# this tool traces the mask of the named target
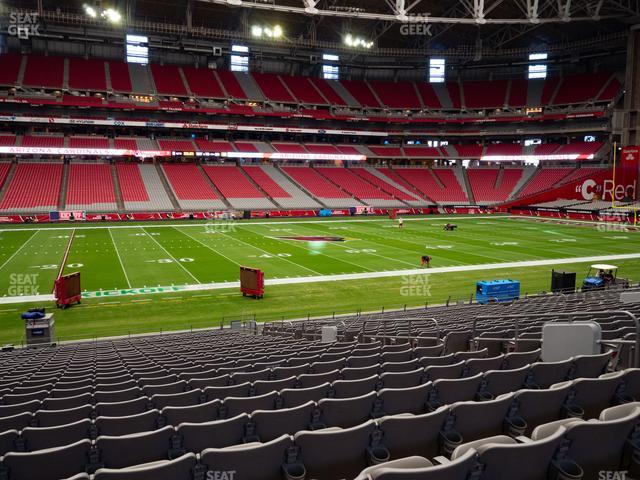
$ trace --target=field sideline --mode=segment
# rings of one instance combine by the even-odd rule
[[[337,311],[374,310],[380,307],[433,304],[452,298],[469,297],[477,280],[512,277],[522,281],[524,290],[532,292],[548,289],[551,268],[572,267],[582,279],[590,262],[615,255],[623,277],[640,278],[640,232],[593,225],[516,217],[482,216],[455,217],[435,216],[425,218],[407,218],[402,230],[394,220],[382,219],[284,220],[201,223],[177,223],[154,225],[99,225],[12,227],[0,229],[0,298],[18,301],[30,294],[50,295],[53,281],[61,269],[65,272],[80,271],[87,298],[96,292],[174,286],[177,292],[158,295],[87,299],[82,306],[59,313],[59,335],[69,338],[216,325],[221,318],[257,314],[273,318]],[[263,301],[240,298],[235,286],[240,265],[260,267],[272,283]],[[16,313],[28,303],[0,306],[0,341],[16,341],[21,335]],[[419,259],[425,252],[433,257],[433,275],[420,275]],[[342,237],[345,241],[300,241],[280,237]],[[448,220],[460,225],[456,232],[443,232],[442,226]],[[68,257],[64,267],[60,264],[68,248]],[[210,283],[220,290],[204,291]],[[428,287],[421,277],[430,278]]]

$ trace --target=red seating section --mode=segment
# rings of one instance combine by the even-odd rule
[[[413,83],[407,82],[394,82],[372,81],[368,83],[384,105],[391,108],[406,109],[421,109],[420,100]]]
[[[426,158],[441,157],[441,153],[439,149],[434,147],[407,146],[406,145],[403,149],[405,156],[414,157]]]
[[[522,178],[524,170],[520,168],[506,168],[504,170],[500,185],[496,190],[496,193],[499,201],[506,201],[509,197],[514,191],[518,183]]]
[[[558,154],[577,154],[579,159],[587,159],[591,155],[595,153],[603,147],[603,143],[599,142],[576,142],[574,143],[568,144],[560,146],[555,153]]]
[[[33,136],[24,136],[22,140],[22,146],[29,147],[52,148],[64,148],[64,137],[60,136]]]
[[[418,169],[398,168],[393,170],[401,177],[431,199],[440,202],[455,202],[468,203],[467,197],[456,178],[454,172],[450,169],[440,169],[432,171],[429,169]],[[436,179],[436,174],[440,181],[445,186],[441,186]]]
[[[568,175],[561,180],[562,183],[566,183],[602,172],[603,170],[602,168],[594,167],[582,167],[574,170]]]
[[[277,151],[281,153],[301,153],[303,154],[308,153],[303,146],[299,144],[277,143],[271,143],[272,147]]]
[[[70,58],[68,64],[69,72],[68,82],[70,88],[82,90],[91,90],[103,92],[106,91],[106,83],[105,66],[104,61],[93,59]]]
[[[545,106],[550,104],[553,98],[555,92],[561,80],[559,77],[552,77],[546,79],[544,84],[540,102],[540,106]]]
[[[230,142],[220,141],[210,141],[202,139],[196,139],[195,142],[197,146],[200,151],[211,152],[230,152],[235,150]]]
[[[313,169],[306,167],[283,167],[283,171],[315,196],[322,198],[350,198],[348,195],[336,187]]]
[[[247,167],[242,167],[246,174],[250,176],[253,181],[272,198],[289,198],[292,196],[283,189],[261,168],[257,166],[245,166]]]
[[[380,108],[382,107],[376,98],[366,82],[346,80],[340,80],[341,83],[349,92],[361,106],[366,107]]]
[[[297,77],[282,75],[280,77],[298,101],[302,103],[326,105],[327,101],[322,96],[314,87],[308,77]]]
[[[60,163],[20,163],[17,167],[12,180],[0,205],[0,209],[7,210],[25,208],[48,207],[57,207],[63,172],[63,165]]]
[[[600,101],[610,101],[614,99],[620,93],[622,89],[622,85],[618,79],[614,77],[610,81],[606,87],[598,97],[597,100]]]
[[[242,88],[238,81],[233,72],[224,70],[216,72],[229,97],[237,99],[248,99],[248,97]]]
[[[235,142],[234,144],[236,148],[239,152],[254,153],[259,151],[257,147],[252,143],[248,142]]]
[[[440,100],[437,95],[434,88],[430,83],[419,82],[416,84],[423,103],[426,108],[438,109],[442,107]]]
[[[217,98],[221,99],[226,97],[213,71],[209,69],[188,67],[182,67],[182,69],[190,89],[193,94],[199,97],[210,98]]]
[[[539,169],[532,179],[530,179],[524,189],[520,192],[519,197],[524,197],[553,187],[574,170],[573,168],[542,168],[544,169]]]
[[[415,199],[403,191],[390,184],[386,182],[382,179],[371,173],[368,169],[364,168],[352,168],[351,171],[360,177],[372,184],[376,186],[385,192],[401,200],[407,200],[411,201]]]
[[[338,82],[333,80],[327,80],[316,78],[310,78],[311,83],[313,83],[321,93],[329,102],[331,105],[342,106],[346,106],[347,104],[345,100],[339,95],[331,85],[331,82]]]
[[[187,92],[178,67],[153,64],[151,66],[151,70],[156,88],[157,92],[161,94],[184,96],[187,96]]]
[[[61,89],[63,87],[64,67],[64,58],[60,57],[28,56],[27,61],[26,68],[24,73],[23,84],[27,86],[31,86],[51,88],[57,88]]]
[[[214,200],[218,199],[217,195],[208,183],[198,166],[193,164],[166,164],[162,167],[174,191],[176,196],[180,200]]]
[[[111,166],[106,164],[69,164],[69,174],[66,205],[87,205],[101,203],[115,203],[115,192],[111,170]]]
[[[522,176],[523,169],[507,169],[503,170],[499,185],[497,185],[500,169],[490,168],[492,169],[468,169],[467,174],[474,198],[478,202],[492,202],[505,201],[513,191],[517,183]]]
[[[118,62],[112,61],[108,62],[109,66],[111,85],[114,92],[132,92],[132,86],[128,65],[123,62]]]
[[[374,155],[384,157],[399,157],[403,156],[402,148],[398,147],[390,147],[372,146],[368,146],[368,148]]]
[[[1,136],[0,134],[0,146],[11,146],[15,145],[16,137],[15,135],[6,135],[2,134]]]
[[[332,182],[351,194],[355,197],[361,199],[394,199],[391,195],[383,191],[359,177],[346,168],[334,168],[328,167],[326,168],[317,168],[316,170]]]
[[[137,164],[125,164],[117,163],[116,168],[122,199],[125,202],[148,202],[150,199],[138,166]]]
[[[17,84],[17,83],[22,57],[16,54],[0,54],[0,85],[7,85],[12,86]]]
[[[414,185],[406,180],[394,170],[390,168],[377,168],[378,171],[382,173],[391,180],[407,189],[412,192],[421,197],[426,197],[425,193],[421,191]]]
[[[109,142],[107,138],[93,137],[69,137],[69,147],[72,148],[99,149],[109,149],[110,147]]]
[[[306,150],[310,153],[319,154],[339,154],[341,153],[335,146],[331,145],[306,144],[305,146]]]
[[[476,159],[482,157],[483,147],[480,145],[454,145],[454,147],[460,157],[465,158],[472,159]]]
[[[11,165],[11,163],[7,162],[0,162],[0,187],[1,189],[3,185],[9,172]]]
[[[235,166],[204,166],[203,168],[208,177],[218,189],[223,196],[227,198],[264,198],[265,196],[247,179],[239,168]]]
[[[289,93],[280,79],[278,75],[271,73],[262,73],[254,72],[252,75],[254,79],[264,94],[267,99],[278,102],[292,103],[296,103],[296,101]]]
[[[523,148],[521,144],[515,144],[503,143],[501,144],[491,144],[486,146],[485,153],[484,155],[489,156],[518,156],[523,155]]]
[[[542,144],[536,145],[533,151],[533,154],[538,155],[550,155],[556,152],[560,146],[561,145],[552,143],[548,143],[546,144]]]
[[[610,73],[594,73],[590,74],[568,76],[563,78],[553,103],[557,105],[571,104],[588,102],[596,99],[600,91],[608,82],[611,77]]]
[[[457,83],[451,82],[445,84],[454,109],[461,109],[461,102],[460,85]]]
[[[192,141],[186,140],[165,140],[157,140],[159,146],[161,150],[180,151],[195,151],[196,149]]]
[[[528,91],[528,81],[524,79],[511,79],[511,85],[509,94],[508,105],[516,107],[522,107],[527,105]]]
[[[468,202],[468,198],[457,178],[453,169],[443,168],[433,169],[432,171],[435,176],[437,176],[444,185],[446,194],[440,198],[444,201]]]
[[[117,149],[134,150],[138,150],[138,146],[136,140],[134,139],[115,139],[114,142],[114,147]]]
[[[463,83],[464,92],[465,106],[472,109],[493,108],[503,108],[505,104],[508,84],[507,80],[496,80],[494,81],[468,81]]]

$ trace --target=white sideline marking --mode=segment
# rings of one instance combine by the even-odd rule
[[[281,285],[311,283],[378,278],[398,277],[413,275],[492,270],[515,268],[558,265],[570,263],[581,263],[619,260],[640,259],[640,253],[633,253],[629,254],[623,254],[549,259],[526,261],[465,265],[429,268],[424,268],[343,274],[287,278],[265,279],[265,285]],[[101,292],[101,298],[140,295],[147,295],[180,291],[180,292],[214,290],[235,288],[239,288],[240,281],[180,286],[178,290],[169,290],[171,287],[158,287],[158,291],[132,294],[120,294],[118,290]],[[0,297],[0,304],[5,304],[52,301],[54,295],[37,295],[35,296],[9,297]]]

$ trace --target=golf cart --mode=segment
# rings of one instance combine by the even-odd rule
[[[628,285],[628,280],[619,278],[617,276],[617,271],[618,267],[616,266],[605,264],[595,264],[590,266],[589,270],[586,277],[583,282],[582,291],[603,289],[615,285],[623,286]]]

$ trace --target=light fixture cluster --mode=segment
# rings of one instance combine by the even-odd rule
[[[87,16],[95,19],[99,17],[111,23],[118,24],[122,19],[121,14],[116,10],[112,8],[107,8],[103,10],[99,10],[92,6],[84,3],[83,8]]]
[[[269,26],[253,25],[251,29],[252,36],[258,38],[268,38],[275,39],[283,37],[283,28],[279,25]]]
[[[373,47],[373,41],[369,41],[360,37],[355,37],[351,34],[347,34],[344,38],[344,42],[347,46],[355,48],[362,48],[369,49]]]

